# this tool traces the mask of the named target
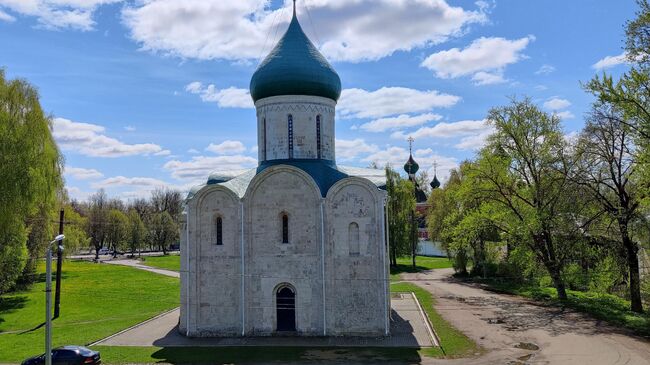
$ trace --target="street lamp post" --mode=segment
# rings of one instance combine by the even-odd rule
[[[52,360],[51,355],[52,350],[51,335],[51,322],[52,318],[51,313],[51,278],[52,274],[51,271],[52,251],[51,246],[55,243],[60,242],[66,237],[61,234],[48,244],[46,258],[46,290],[45,288],[46,296],[46,325],[45,332],[46,336],[45,343],[45,365],[52,365]],[[59,245],[59,250],[63,251],[63,246]]]

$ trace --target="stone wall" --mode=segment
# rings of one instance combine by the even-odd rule
[[[382,225],[384,193],[366,179],[352,177],[341,180],[331,188],[325,200],[310,176],[298,168],[286,165],[277,165],[266,169],[252,180],[242,200],[224,186],[214,185],[204,187],[187,204],[187,230],[181,232],[181,333],[193,336],[240,336],[244,318],[246,335],[274,335],[277,327],[276,296],[278,288],[289,285],[296,294],[296,330],[301,335],[385,335],[388,312],[388,265]],[[216,245],[215,217],[221,217],[223,224],[223,245]],[[289,216],[289,243],[282,243],[282,214]],[[244,265],[242,269],[241,244],[242,208],[244,217]],[[245,290],[241,292],[243,276]]]
[[[327,331],[333,335],[369,334],[384,335],[387,329],[388,307],[386,248],[384,243],[382,222],[384,193],[379,190],[367,180],[358,178],[348,178],[341,181],[331,188],[326,199],[327,232],[326,253],[326,307],[333,309],[327,312]]]
[[[296,289],[296,331],[306,335],[322,335],[322,289],[320,223],[320,193],[310,176],[298,169],[286,166],[273,166],[254,178],[246,194],[245,203],[247,213],[246,278],[246,319],[247,333],[254,335],[266,335],[275,332],[277,322],[275,302],[276,289],[285,283]],[[289,243],[282,243],[282,214],[287,214],[289,221]]]
[[[289,158],[288,119],[289,114],[293,119],[293,158],[300,159],[312,159],[317,158],[317,135],[316,120],[317,116],[321,116],[321,159],[335,160],[335,142],[334,138],[335,118],[335,101],[326,98],[313,96],[276,96],[258,100],[256,104],[258,124],[258,157],[259,161]]]

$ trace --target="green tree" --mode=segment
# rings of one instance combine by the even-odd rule
[[[129,237],[129,218],[121,211],[117,209],[110,209],[107,215],[106,236],[106,240],[113,252],[113,257],[117,257],[117,252],[121,250],[125,247]]]
[[[143,222],[138,213],[135,209],[130,209],[127,215],[129,223],[128,230],[128,245],[132,256],[134,256],[136,251],[138,251],[141,249],[146,237],[146,228]]]
[[[95,260],[99,261],[99,251],[104,247],[106,240],[108,217],[108,200],[106,194],[103,189],[89,197],[87,210],[89,211],[85,228],[87,234],[90,239],[90,244],[95,250]]]
[[[23,271],[28,259],[34,260],[43,253],[44,245],[48,242],[36,242],[36,231],[45,231],[51,218],[45,212],[51,212],[56,200],[56,192],[62,187],[62,159],[51,133],[51,120],[41,109],[38,93],[34,87],[24,80],[6,80],[4,70],[0,70],[0,293],[11,288]],[[28,249],[27,244],[30,231],[35,231]]]
[[[631,310],[637,312],[643,312],[640,284],[639,259],[639,245],[634,240],[632,229],[642,218],[640,211],[641,202],[637,187],[639,177],[632,128],[624,121],[625,115],[621,110],[609,103],[598,103],[594,105],[581,135],[578,151],[581,157],[579,168],[576,175],[576,182],[587,190],[609,219],[608,227],[615,227],[614,235],[623,246],[622,252],[629,271],[629,283]]]
[[[566,218],[564,210],[567,200],[568,173],[573,163],[567,158],[566,145],[558,117],[543,112],[528,99],[522,101],[513,100],[510,105],[491,109],[488,115],[488,120],[495,128],[495,132],[489,139],[487,146],[480,151],[478,162],[471,169],[472,178],[478,183],[477,189],[481,197],[492,204],[502,214],[493,214],[492,219],[500,229],[520,239],[526,244],[549,273],[560,299],[566,299],[566,289],[562,276],[562,272],[566,259],[568,242],[556,239],[558,229]]]
[[[167,254],[167,248],[173,243],[177,242],[178,232],[178,227],[171,215],[168,212],[164,211],[163,212],[154,214],[149,225],[149,233],[151,242],[161,250],[162,250],[165,255]]]
[[[412,212],[414,211],[416,203],[413,192],[414,186],[409,180],[401,178],[398,173],[389,166],[386,167],[388,202],[388,218],[390,257],[391,266],[397,266],[397,257],[410,254],[412,249],[413,233],[413,229]]]

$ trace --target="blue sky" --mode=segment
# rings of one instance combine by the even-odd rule
[[[184,190],[206,178],[210,171],[246,168],[257,165],[255,114],[247,89],[255,68],[285,30],[290,18],[290,1],[226,0],[0,0],[0,67],[4,67],[9,78],[26,78],[39,89],[43,108],[54,117],[54,134],[66,158],[66,182],[71,196],[82,199],[102,187],[112,196],[128,199],[147,195],[150,190],[162,184]],[[439,162],[438,174],[444,181],[450,168],[473,156],[491,130],[482,122],[490,107],[507,104],[510,97],[530,96],[541,108],[561,115],[567,135],[580,129],[592,99],[579,85],[601,71],[617,75],[626,70],[622,55],[624,21],[634,17],[635,1],[548,0],[544,1],[365,0],[298,0],[298,16],[304,29],[341,75],[344,91],[337,108],[337,161],[341,165],[366,166],[372,162],[402,164],[408,156],[407,136],[413,135],[416,160],[430,173],[434,161]]]

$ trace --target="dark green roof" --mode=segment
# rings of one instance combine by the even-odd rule
[[[294,12],[293,17],[287,31],[270,53],[259,66],[253,75],[250,84],[250,92],[254,101],[268,97],[284,95],[305,95],[325,97],[337,101],[341,92],[341,82],[337,73],[304,33]]]
[[[327,193],[332,186],[342,179],[349,177],[349,175],[339,170],[334,161],[318,159],[280,159],[276,160],[272,160],[262,161],[257,168],[257,174],[272,166],[281,165],[289,165],[302,170],[311,176],[318,186],[320,190],[322,197],[326,197]]]
[[[419,169],[419,165],[415,161],[412,156],[411,154],[409,157],[409,159],[405,165],[404,166],[404,170],[409,174],[416,174]]]
[[[430,187],[431,185],[432,189],[436,189],[440,187],[441,184],[437,178],[437,177],[435,174],[434,177],[432,181],[430,183]]]

